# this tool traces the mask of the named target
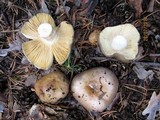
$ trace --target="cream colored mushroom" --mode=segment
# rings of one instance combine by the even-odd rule
[[[30,62],[38,68],[43,69],[47,69],[52,65],[53,61],[53,55],[59,64],[63,64],[65,62],[69,55],[71,50],[71,46],[73,41],[73,37],[74,31],[72,25],[69,24],[65,21],[61,22],[59,26],[57,27],[56,27],[53,19],[49,14],[43,13],[39,13],[33,17],[27,22],[24,24],[21,30],[21,33],[26,37],[33,40],[23,43],[22,45],[22,49],[24,54]]]
[[[79,74],[74,77],[72,82],[71,89],[73,93],[74,98],[85,108],[89,111],[101,112],[108,107],[115,97],[118,89],[118,84],[119,86],[118,80],[114,73],[109,70],[109,69],[102,67],[96,67],[98,68],[93,68],[85,71]]]
[[[105,29],[101,31],[99,38],[99,45],[101,50],[105,56],[113,56],[120,60],[124,62],[129,62],[127,61],[135,59],[138,52],[138,42],[140,39],[140,35],[137,29],[131,24],[121,24],[123,25],[119,25],[111,27],[106,27]]]
[[[68,93],[69,89],[69,85],[68,80],[64,74],[60,72],[56,71],[54,72],[49,74],[45,76],[40,79],[35,83],[34,90],[39,98],[40,98],[41,101],[46,103],[50,103],[52,104],[56,102],[60,99],[64,98]]]

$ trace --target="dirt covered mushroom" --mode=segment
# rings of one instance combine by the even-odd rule
[[[135,59],[138,52],[138,42],[140,39],[140,35],[137,29],[131,24],[127,23],[128,24],[124,24],[111,27],[107,27],[103,30],[101,32],[99,38],[99,45],[101,50],[105,56],[113,56],[120,60],[124,62],[129,62],[129,60],[131,60]]]
[[[55,23],[53,19],[49,14],[43,13],[38,13],[38,14],[32,17],[29,21],[24,24],[21,30],[21,32],[26,38],[33,39],[30,41],[26,42],[22,44],[22,49],[24,54],[32,64],[41,69],[47,69],[52,65],[53,59],[53,55],[59,64],[63,64],[65,62],[69,55],[71,49],[71,45],[73,41],[73,37],[74,31],[72,25],[69,24],[65,21],[61,22],[59,26],[56,27]]]
[[[41,101],[46,103],[50,103],[52,104],[56,102],[60,99],[65,97],[68,93],[69,89],[69,85],[68,80],[63,73],[57,71],[53,71],[55,72],[49,74],[45,76],[40,79],[35,83],[34,90],[39,98],[40,98]]]
[[[71,89],[73,93],[74,98],[85,108],[89,111],[101,112],[108,107],[115,97],[118,90],[118,84],[119,86],[118,80],[114,73],[109,70],[109,69],[102,67],[96,67],[98,68],[93,68],[85,71],[79,74],[74,77],[71,85]]]

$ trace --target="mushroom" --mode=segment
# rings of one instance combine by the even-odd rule
[[[93,31],[89,36],[89,42],[93,45],[97,45],[98,37],[99,39],[100,30],[97,29]]]
[[[103,30],[101,32],[99,38],[99,45],[102,52],[105,56],[113,56],[120,60],[124,62],[129,62],[129,60],[131,60],[135,59],[138,52],[138,42],[140,38],[140,35],[137,29],[131,24],[124,24],[120,25],[111,27],[107,27]]]
[[[115,97],[117,93],[118,89],[118,84],[119,86],[118,80],[114,73],[109,70],[109,69],[102,67],[96,67],[98,68],[93,68],[85,71],[79,74],[74,77],[71,85],[71,89],[73,93],[74,98],[85,108],[89,111],[101,112],[108,107]]]
[[[29,21],[24,24],[21,30],[21,32],[26,38],[33,39],[30,41],[26,42],[22,44],[22,49],[24,54],[30,62],[38,68],[43,69],[47,69],[52,65],[53,59],[53,55],[59,64],[63,64],[66,60],[68,57],[71,50],[71,45],[73,41],[73,37],[74,31],[72,25],[69,24],[65,21],[61,22],[59,26],[57,28],[56,26],[53,19],[49,14],[43,13],[38,13],[38,14],[32,17]]]
[[[49,74],[43,77],[36,82],[34,86],[34,90],[35,92],[42,102],[49,103],[51,103],[52,104],[56,102],[60,99],[65,97],[68,93],[69,89],[69,85],[68,80],[63,73],[56,71],[52,72],[54,73],[49,73]]]

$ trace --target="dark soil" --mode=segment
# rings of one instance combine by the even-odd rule
[[[70,57],[63,65],[58,65],[55,60],[50,70],[59,70],[66,74],[71,83],[73,77],[77,74],[87,69],[99,66],[107,67],[114,72],[119,80],[120,85],[118,91],[119,96],[110,111],[106,110],[101,113],[89,113],[74,99],[71,93],[64,99],[60,100],[56,105],[52,105],[41,103],[35,93],[31,90],[32,86],[26,86],[25,82],[28,77],[34,74],[39,78],[46,72],[51,72],[49,71],[39,70],[29,63],[23,64],[20,62],[24,56],[21,50],[9,52],[7,56],[3,57],[0,57],[0,102],[5,103],[5,108],[2,114],[2,119],[7,120],[22,120],[31,119],[28,113],[29,109],[35,104],[40,105],[41,112],[49,118],[45,119],[58,120],[91,120],[95,119],[104,120],[146,120],[147,116],[143,116],[142,112],[146,107],[153,92],[160,93],[160,5],[158,0],[155,0],[155,4],[152,11],[147,12],[150,0],[142,0],[142,12],[127,0],[67,0],[65,4],[63,4],[63,0],[46,0],[45,2],[51,15],[54,19],[57,25],[61,22],[65,20],[69,22],[73,25],[75,31],[74,40]],[[108,26],[114,26],[125,23],[132,23],[137,28],[140,33],[141,37],[139,44],[140,50],[137,59],[128,63],[123,63],[114,58],[105,57],[100,50],[98,45],[92,45],[88,40],[90,33],[96,29],[101,30]],[[23,42],[27,39],[19,32],[24,23],[33,15],[44,10],[41,6],[41,0],[0,0],[0,49],[7,49],[12,42],[16,40]],[[134,72],[133,67],[137,64],[141,64],[147,71],[151,69],[154,73],[152,80],[148,78],[142,80],[138,78],[136,73]],[[49,113],[46,108],[53,110],[56,113]],[[160,117],[157,113],[156,119],[160,120]],[[58,11],[58,3],[62,8]],[[70,9],[68,13],[66,8],[66,5]]]

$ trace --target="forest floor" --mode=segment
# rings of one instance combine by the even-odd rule
[[[0,3],[0,76],[0,119],[5,120],[38,120],[42,119],[51,120],[105,120],[146,120],[148,115],[143,116],[142,113],[147,106],[153,92],[160,93],[160,0],[135,0],[45,0],[1,0]],[[115,73],[119,81],[119,87],[116,101],[110,110],[105,110],[100,113],[90,113],[83,108],[73,97],[70,92],[67,97],[61,100],[57,103],[53,105],[45,104],[41,102],[32,89],[34,82],[42,76],[55,70],[59,70],[63,72],[71,82],[74,76],[79,73],[88,69],[100,66],[108,68]],[[19,32],[24,23],[34,15],[40,12],[49,12],[55,20],[56,26],[63,21],[67,21],[73,25],[75,33],[71,53],[67,61],[62,65],[58,65],[56,61],[54,61],[52,67],[48,70],[40,70],[35,67],[26,60],[20,46],[27,39]],[[106,27],[120,25],[118,24],[131,23],[137,28],[140,34],[141,38],[139,42],[139,52],[136,59],[128,63],[121,62],[114,58],[104,56],[100,50],[98,44],[93,44],[88,41],[89,35],[95,30],[102,30]],[[31,114],[28,113],[33,105],[36,105],[36,110]],[[157,114],[155,119],[160,120],[160,114]]]

